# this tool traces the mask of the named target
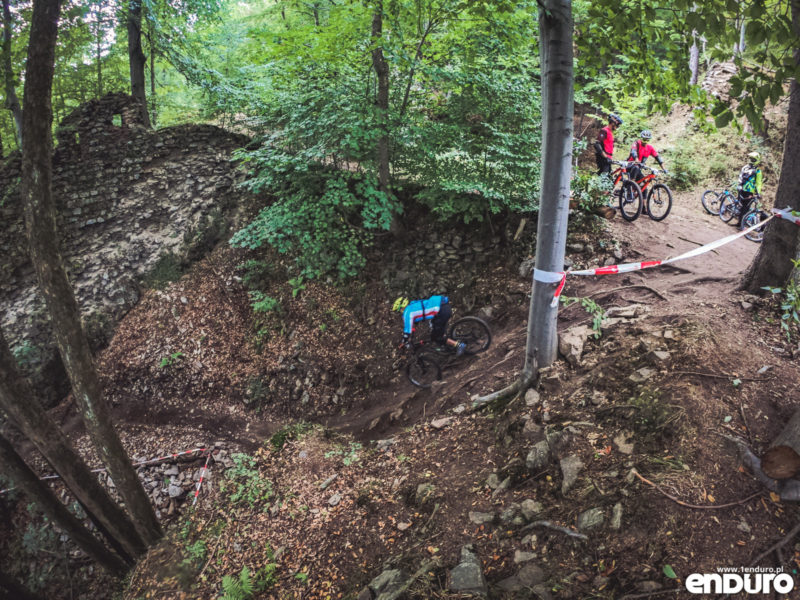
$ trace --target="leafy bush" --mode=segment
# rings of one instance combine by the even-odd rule
[[[495,212],[533,210],[538,195],[540,120],[535,44],[537,23],[530,11],[522,7],[489,15],[472,11],[468,4],[446,10],[422,39],[419,24],[429,18],[418,3],[398,3],[384,13],[386,35],[380,41],[391,74],[389,111],[377,109],[371,54],[371,8],[361,3],[341,3],[329,5],[316,22],[295,14],[290,29],[273,8],[257,38],[245,36],[244,46],[228,53],[246,65],[208,90],[209,108],[259,116],[247,124],[263,131],[259,147],[245,150],[237,156],[250,171],[246,188],[273,199],[252,222],[230,240],[235,247],[256,248],[267,244],[296,261],[296,274],[306,280],[323,276],[349,278],[365,265],[364,252],[378,232],[387,231],[403,209],[397,197],[378,186],[377,140],[389,139],[393,190],[409,183],[424,187],[418,198],[443,218],[457,217],[467,222],[486,219]],[[259,54],[258,69],[250,58],[255,51]],[[236,71],[236,64],[227,63],[226,72]]]
[[[781,329],[786,337],[788,342],[791,342],[792,337],[800,328],[800,285],[795,278],[790,278],[785,288],[773,287],[768,287],[762,288],[780,297],[780,309],[782,313],[780,323]],[[791,259],[795,270],[800,268],[800,259]]]
[[[588,172],[579,172],[572,180],[571,185],[571,189],[573,196],[579,207],[582,211],[592,213],[599,207],[607,205],[609,201],[609,193],[613,189],[613,185],[610,179],[605,176],[597,176]]]
[[[282,309],[280,301],[259,291],[250,291],[249,296],[251,300],[251,305],[253,312],[258,313],[281,312]]]
[[[225,471],[225,478],[231,482],[232,488],[230,495],[230,501],[235,504],[242,502],[252,507],[272,497],[272,484],[269,480],[262,478],[257,468],[256,459],[246,454],[238,453],[231,456],[234,466]]]

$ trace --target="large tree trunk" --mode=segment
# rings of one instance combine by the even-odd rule
[[[133,518],[137,531],[146,544],[152,545],[162,537],[162,531],[149,500],[114,429],[109,411],[103,395],[88,342],[81,325],[79,310],[58,249],[55,210],[52,194],[52,120],[51,97],[55,46],[59,13],[59,0],[35,0],[28,53],[23,116],[23,141],[21,194],[24,206],[31,256],[40,288],[50,314],[60,354],[73,388],[73,394],[82,411],[87,431]]]
[[[377,141],[377,155],[379,186],[381,191],[388,195],[390,191],[389,186],[390,177],[389,162],[389,145],[388,122],[389,98],[389,69],[383,54],[381,45],[383,14],[382,2],[378,1],[372,20],[372,40],[376,45],[372,52],[373,67],[377,76],[378,88],[376,100],[376,105],[378,109],[379,125],[381,132]]]
[[[141,0],[129,0],[127,24],[129,65],[131,86],[131,93],[140,102],[143,121],[146,126],[150,126],[146,95],[144,70],[146,61],[141,42],[142,36],[141,28],[142,16],[142,7]]]
[[[564,268],[570,183],[573,129],[573,26],[571,0],[545,0],[539,7],[540,57],[542,80],[542,168],[541,197],[538,215],[536,257],[536,270],[546,272],[561,272]],[[558,306],[552,306],[554,283],[534,279],[529,312],[525,365],[522,378],[535,376],[537,368],[551,365],[557,359],[557,324]]]
[[[745,274],[742,288],[754,294],[762,294],[764,286],[783,287],[792,275],[793,267],[791,260],[797,257],[800,238],[800,227],[785,220],[774,219],[767,225],[763,241],[758,252]],[[800,129],[800,88],[796,79],[791,82],[788,116],[780,176],[776,193],[775,206],[781,208],[790,207],[795,210],[800,210]],[[793,27],[796,34],[800,36],[800,0],[792,0]],[[795,64],[800,66],[800,49],[795,49],[794,56]]]
[[[108,551],[86,528],[55,496],[39,479],[37,475],[31,470],[6,439],[0,434],[0,461],[3,465],[4,473],[10,476],[14,483],[21,488],[30,499],[34,501],[49,518],[59,527],[89,556],[104,568],[117,577],[121,577],[127,570],[126,564],[115,554]]]
[[[13,357],[0,328],[0,409],[7,414],[15,426],[35,445],[87,511],[108,535],[112,544],[117,544],[131,557],[136,557],[145,552],[146,546],[126,514],[112,499],[43,408],[30,384],[17,373]]]
[[[4,79],[5,97],[5,105],[11,112],[15,127],[17,144],[21,147],[22,141],[22,110],[16,93],[15,86],[16,79],[13,70],[11,53],[12,31],[12,18],[9,4],[9,0],[2,0],[3,4],[3,31],[2,54],[2,66]]]

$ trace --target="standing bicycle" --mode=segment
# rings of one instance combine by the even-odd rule
[[[638,184],[645,199],[643,212],[647,212],[651,219],[657,221],[662,221],[669,215],[672,205],[672,193],[669,187],[664,183],[658,181],[659,174],[668,172],[666,170],[660,171],[659,170],[641,163],[629,164],[629,173],[639,175],[635,182]]]
[[[611,164],[617,168],[610,173],[614,188],[611,193],[618,201],[621,216],[628,221],[633,221],[637,219],[642,210],[643,202],[643,196],[642,191],[638,184],[632,180],[628,170],[630,163],[623,161],[611,161]]]

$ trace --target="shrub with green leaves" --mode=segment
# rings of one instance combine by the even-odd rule
[[[251,507],[258,505],[270,499],[273,495],[272,484],[268,479],[262,477],[258,470],[255,458],[243,453],[238,453],[230,456],[235,465],[225,471],[225,476],[228,481],[224,487],[230,488],[229,497],[232,503],[244,503]]]
[[[781,312],[780,325],[781,329],[786,337],[787,342],[791,342],[792,338],[800,329],[800,285],[795,277],[790,279],[785,288],[773,287],[765,287],[763,288],[779,298],[779,304]],[[791,259],[795,270],[800,269],[800,259]]]
[[[230,56],[243,62],[225,64],[226,72],[238,72],[208,90],[208,106],[258,116],[247,125],[262,132],[258,147],[250,147],[237,155],[250,172],[246,187],[271,199],[255,220],[231,238],[233,246],[255,248],[267,244],[296,261],[296,274],[307,280],[325,275],[344,279],[358,273],[376,233],[387,231],[404,208],[394,193],[404,186],[421,190],[417,197],[439,217],[478,221],[503,211],[534,211],[539,182],[540,102],[535,48],[537,25],[535,14],[526,7],[509,4],[501,11],[479,11],[466,3],[446,2],[436,8],[436,19],[419,3],[400,1],[384,12],[381,46],[389,68],[389,108],[385,112],[376,107],[371,35],[373,7],[362,3],[339,3],[321,7],[313,21],[308,12],[267,8],[260,24]],[[377,150],[379,139],[389,140],[391,191],[379,188]],[[258,68],[248,58],[258,52]]]
[[[583,211],[589,213],[593,213],[599,207],[607,205],[609,201],[609,194],[613,188],[613,184],[609,178],[605,176],[597,176],[592,173],[586,172],[578,172],[573,178],[571,184],[571,190],[579,208]]]

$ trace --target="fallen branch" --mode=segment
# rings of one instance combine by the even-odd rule
[[[523,527],[520,531],[526,531],[535,527],[545,527],[565,534],[569,536],[584,540],[588,540],[588,536],[572,530],[566,527],[555,525],[547,520],[538,520],[540,521],[535,521]]]
[[[693,240],[679,236],[677,236],[680,240],[695,244],[698,246],[704,246],[705,244],[697,242]],[[711,250],[711,252],[715,253],[716,254],[720,254],[715,250]]]
[[[740,505],[762,494],[761,490],[745,498],[735,502],[717,505],[696,505],[687,503],[668,493],[659,486],[640,475],[636,469],[631,470],[637,478],[660,492],[666,497],[680,505],[685,507],[695,509],[714,510],[732,507]]]
[[[619,409],[635,409],[637,410],[641,408],[640,406],[632,404],[617,404],[615,405],[611,405],[606,407],[602,407],[595,410],[595,414],[607,412]]]
[[[665,301],[669,299],[662,293],[655,289],[649,286],[641,284],[632,284],[630,285],[621,286],[607,290],[603,290],[592,293],[584,297],[591,297],[599,295],[609,294],[615,292],[627,289],[644,289],[649,291]]]
[[[800,533],[800,523],[799,523],[786,534],[781,540],[759,555],[751,562],[750,567],[754,566],[771,553],[780,549],[791,542],[794,537]]]
[[[731,380],[737,379],[741,381],[760,382],[770,381],[772,378],[755,378],[739,377],[731,375],[721,375],[709,373],[693,371],[686,371],[680,370],[678,371],[673,371],[672,374],[681,374],[707,377],[711,378]]]

